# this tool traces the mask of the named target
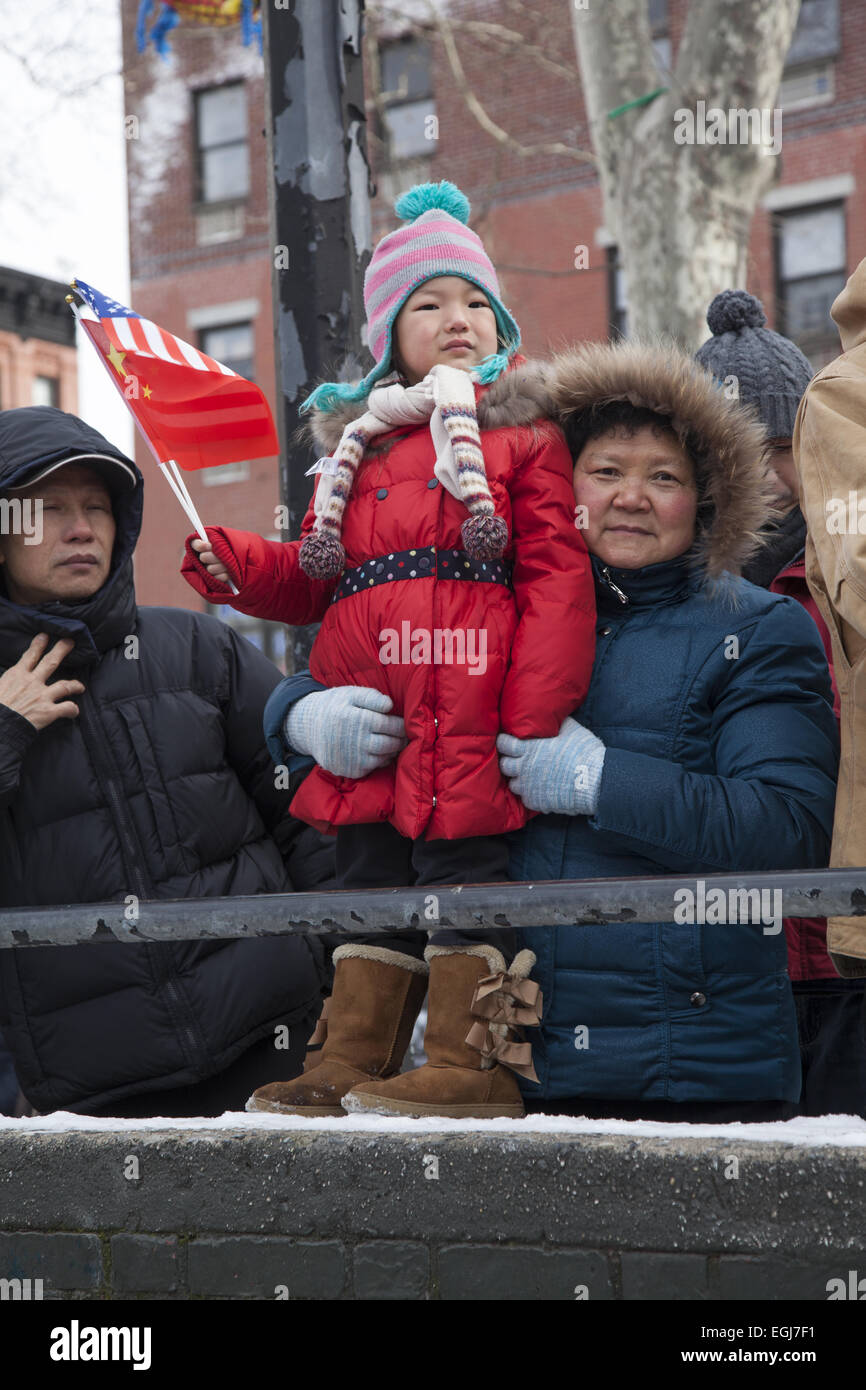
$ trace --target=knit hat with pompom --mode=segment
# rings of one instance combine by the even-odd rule
[[[463,193],[451,182],[416,184],[396,201],[395,212],[405,225],[386,235],[376,246],[365,274],[364,289],[368,345],[377,365],[357,384],[330,382],[318,386],[301,406],[304,411],[314,407],[327,412],[346,402],[362,401],[378,381],[393,370],[392,341],[393,325],[404,303],[419,286],[436,276],[457,275],[479,286],[489,298],[496,319],[500,351],[484,359],[473,372],[482,385],[496,380],[521,342],[517,323],[501,302],[498,277],[479,237],[467,225],[471,205]]]
[[[737,380],[739,401],[756,407],[770,439],[791,438],[800,401],[813,375],[813,369],[802,351],[789,339],[765,327],[766,318],[761,301],[743,290],[726,290],[714,298],[707,311],[707,321],[713,335],[695,354],[696,360],[722,382],[731,377]]]

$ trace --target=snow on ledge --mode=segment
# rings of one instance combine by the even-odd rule
[[[6,1132],[17,1135],[94,1132],[193,1133],[225,1137],[228,1133],[243,1137],[262,1132],[319,1132],[343,1136],[359,1134],[421,1134],[495,1136],[619,1136],[635,1140],[647,1138],[740,1140],[804,1146],[866,1147],[866,1121],[853,1115],[802,1117],[782,1122],[717,1124],[663,1123],[644,1121],[599,1120],[555,1115],[532,1115],[522,1119],[461,1120],[438,1117],[415,1118],[354,1115],[339,1119],[228,1112],[217,1118],[165,1118],[131,1119],[86,1117],[60,1111],[43,1116],[18,1119],[0,1116],[0,1135]]]

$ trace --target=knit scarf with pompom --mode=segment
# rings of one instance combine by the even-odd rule
[[[435,474],[445,488],[471,512],[461,529],[464,548],[477,561],[500,558],[508,542],[507,523],[496,515],[487,480],[476,412],[473,375],[453,366],[437,365],[415,386],[395,384],[375,388],[369,395],[365,413],[347,426],[331,459],[318,462],[315,471],[322,470],[314,500],[315,525],[302,543],[299,554],[300,567],[311,579],[328,580],[340,576],[345,565],[345,552],[340,539],[344,512],[361,462],[369,443],[376,435],[403,425],[416,425],[428,421],[436,452]]]

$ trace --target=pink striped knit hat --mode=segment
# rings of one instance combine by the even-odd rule
[[[501,301],[498,277],[479,237],[466,225],[471,207],[466,197],[452,182],[444,182],[416,185],[398,199],[394,211],[407,224],[386,235],[375,248],[366,272],[364,286],[368,344],[376,365],[359,384],[324,382],[306,400],[300,409],[333,410],[343,403],[363,400],[374,385],[393,369],[392,346],[393,325],[406,299],[422,284],[436,276],[457,275],[477,285],[488,295],[497,325],[500,351],[484,359],[475,369],[476,378],[484,385],[497,379],[520,344],[520,328]]]

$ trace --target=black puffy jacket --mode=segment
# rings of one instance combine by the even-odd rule
[[[0,577],[0,671],[17,662],[37,631],[76,640],[58,675],[83,680],[79,717],[36,730],[24,717],[0,704],[0,907],[247,894],[303,890],[333,882],[333,844],[287,813],[294,789],[278,790],[262,737],[262,710],[280,674],[255,648],[214,617],[185,610],[136,607],[131,560],[141,523],[143,481],[137,469],[138,486],[114,500],[117,533],[109,578],[92,599],[79,603],[49,602],[37,610],[12,604]],[[308,1015],[327,983],[327,962],[315,936],[238,941],[0,949],[0,1027],[12,1052],[23,1091],[37,1110],[89,1108],[138,1093],[188,1085],[218,1073],[276,1025]],[[0,412],[0,489],[24,481],[36,464],[89,451],[126,458],[80,420],[53,408],[30,408]]]

